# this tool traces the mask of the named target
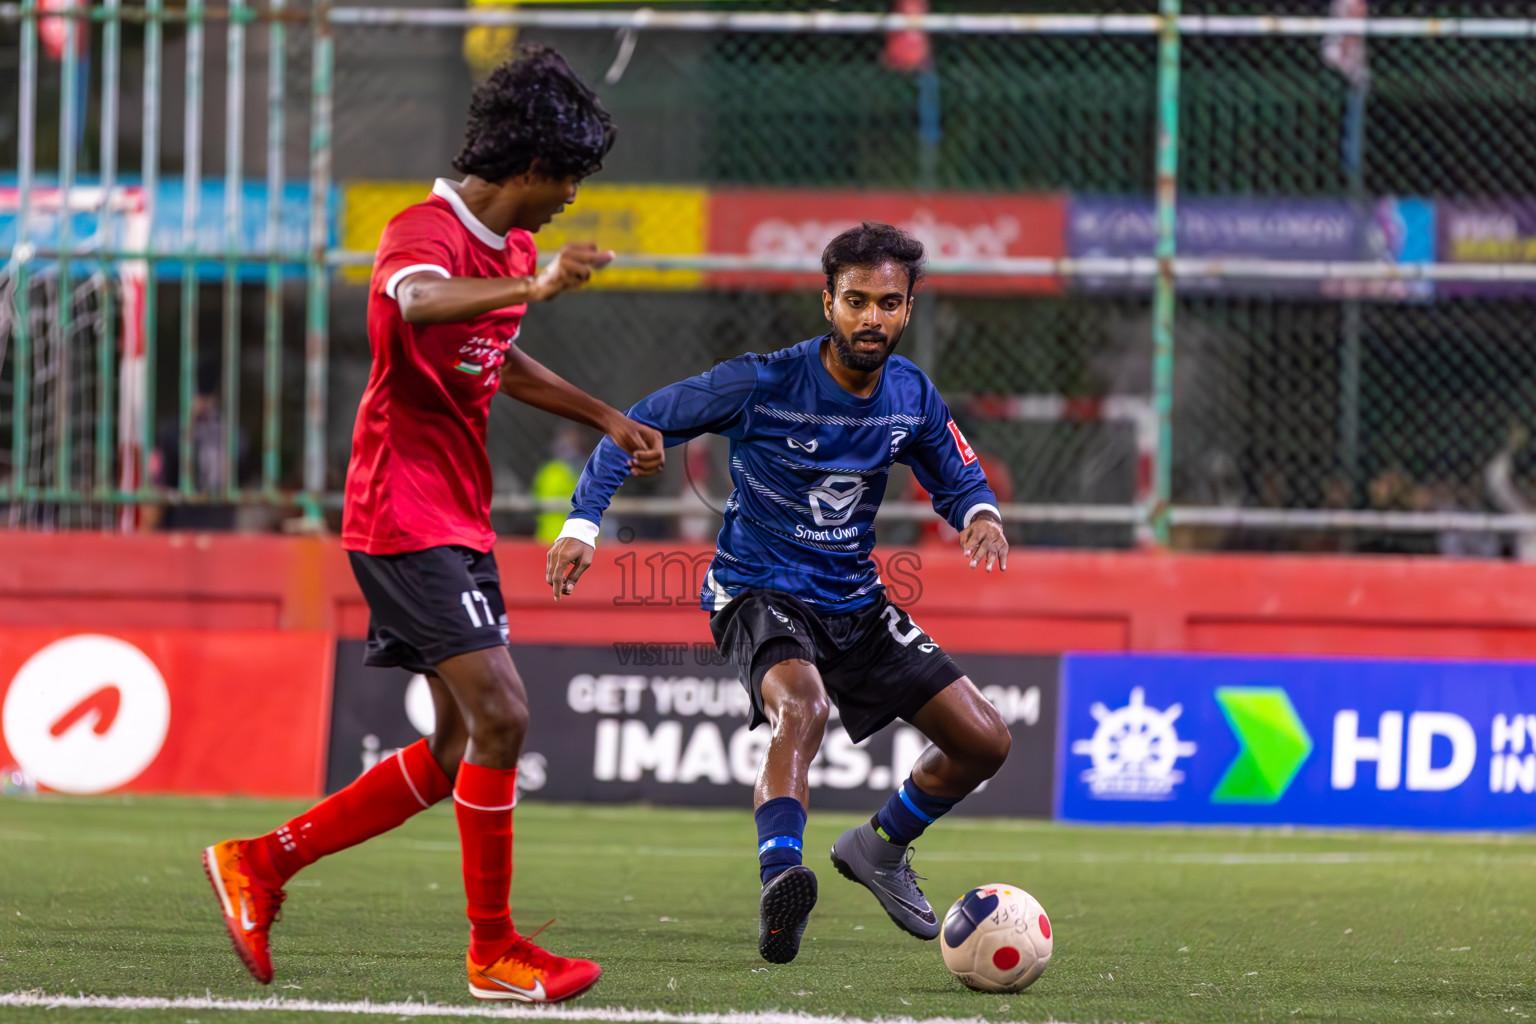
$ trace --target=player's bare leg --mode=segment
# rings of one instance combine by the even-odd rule
[[[434,733],[427,738],[428,747],[434,759],[449,779],[455,779],[469,739],[468,729],[458,704],[441,678],[435,675],[427,675],[427,680],[434,707]]]
[[[816,875],[801,862],[803,832],[809,796],[808,772],[821,746],[829,713],[829,702],[818,669],[808,660],[796,658],[778,663],[765,674],[761,686],[763,705],[773,733],[756,782],[754,800],[759,836],[759,855],[764,886],[760,898],[759,952],[768,962],[787,963],[795,958],[817,895]]]
[[[471,939],[466,961],[471,995],[481,999],[553,1002],[576,996],[590,988],[602,973],[593,961],[559,957],[540,948],[514,930],[509,904],[512,869],[512,817],[516,791],[516,765],[527,733],[529,716],[525,687],[505,647],[497,646],[447,659],[435,668],[462,715],[467,738],[454,789],[456,816],[459,828]]]
[[[942,798],[961,799],[1000,770],[1011,750],[1011,733],[994,706],[987,700],[967,677],[961,677],[928,701],[909,721],[930,740],[932,744],[919,756],[911,777],[923,791]]]
[[[909,721],[932,741],[919,757],[910,776],[875,818],[843,833],[833,845],[831,859],[842,875],[867,887],[898,926],[917,937],[930,940],[939,934],[939,921],[917,883],[922,877],[911,868],[911,842],[931,823],[1001,769],[1012,743],[1007,725],[966,676],[961,677],[927,702]]]
[[[777,664],[766,673],[761,686],[764,707],[772,732],[769,746],[759,772],[754,791],[754,809],[775,798],[792,797],[808,808],[809,800],[808,770],[820,750],[831,706],[815,664],[803,659],[792,659]]]

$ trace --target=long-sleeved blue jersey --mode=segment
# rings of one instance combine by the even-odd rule
[[[660,430],[668,447],[709,432],[729,438],[733,492],[727,500],[715,557],[700,594],[704,609],[721,609],[740,589],[765,588],[788,592],[827,614],[848,612],[873,601],[883,587],[870,554],[875,543],[874,516],[884,495],[892,462],[907,463],[932,497],[935,509],[956,529],[964,529],[980,510],[996,510],[996,499],[975,456],[929,378],[908,359],[890,356],[873,395],[859,399],[839,386],[822,366],[819,337],[768,355],[746,354],[651,394],[629,409],[630,418]],[[626,453],[605,437],[587,462],[573,495],[573,511],[563,534],[594,543],[603,512],[628,474]]]

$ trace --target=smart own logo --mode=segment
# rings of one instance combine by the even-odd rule
[[[165,681],[155,664],[138,648],[118,638],[100,635],[78,635],[56,641],[37,652],[19,670],[10,685],[0,714],[5,742],[16,762],[42,785],[63,793],[92,794],[113,790],[134,780],[152,763],[164,744],[170,721],[170,701]]]

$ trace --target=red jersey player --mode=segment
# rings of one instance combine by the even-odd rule
[[[525,690],[506,648],[507,628],[489,522],[492,481],[485,446],[489,404],[498,390],[544,410],[601,429],[629,454],[632,473],[654,473],[662,463],[662,437],[554,375],[513,344],[527,305],[579,287],[613,256],[588,243],[568,245],[542,272],[536,271],[534,233],[575,198],[579,181],[599,168],[615,137],[608,113],[557,53],[531,46],[494,73],[473,95],[465,146],[454,163],[464,181],[438,180],[430,198],[395,217],[381,238],[370,287],[368,323],[374,365],[356,419],[341,536],[371,613],[366,663],[426,673],[436,708],[437,732],[374,767],[341,791],[263,837],[220,842],[203,853],[235,950],[258,982],[273,978],[268,936],[290,876],[313,861],[391,829],[427,807],[453,794],[470,920],[469,989],[475,997],[540,1002],[564,1000],[591,988],[602,972],[596,963],[552,955],[515,931],[509,909],[516,764],[529,723]]]

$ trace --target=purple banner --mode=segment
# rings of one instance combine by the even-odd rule
[[[1443,261],[1449,263],[1536,263],[1536,200],[1507,200],[1500,202],[1465,203],[1445,202],[1440,204],[1439,252]],[[1536,285],[1528,283],[1502,284],[1490,282],[1448,282],[1440,286],[1440,294],[1451,297],[1500,295],[1536,296]]]
[[[1176,232],[1180,257],[1323,261],[1389,260],[1400,263],[1433,258],[1434,204],[1425,201],[1382,199],[1360,209],[1344,199],[1183,198],[1179,202]],[[1154,253],[1156,233],[1154,204],[1150,198],[1086,196],[1071,200],[1068,222],[1068,253],[1074,257],[1151,257]],[[1179,291],[1189,293],[1302,294],[1334,297],[1415,298],[1428,295],[1426,286],[1404,282],[1203,277],[1180,278]],[[1151,276],[1132,278],[1081,278],[1079,286],[1093,290],[1143,289],[1151,283]]]

